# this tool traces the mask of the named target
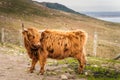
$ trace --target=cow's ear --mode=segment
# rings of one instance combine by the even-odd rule
[[[42,41],[45,35],[45,32],[41,32],[43,33],[40,33],[40,38],[41,36],[40,41]]]
[[[23,29],[25,30],[21,33],[24,35],[29,32],[28,31],[27,29]]]

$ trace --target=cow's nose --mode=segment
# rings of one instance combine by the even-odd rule
[[[40,43],[36,43],[38,44],[34,44],[33,46],[38,48],[39,46],[40,48]]]
[[[40,46],[40,43],[38,43],[37,46]]]

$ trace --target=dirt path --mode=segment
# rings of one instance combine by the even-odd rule
[[[35,73],[28,73],[27,70],[30,65],[30,61],[27,55],[28,54],[22,54],[15,50],[3,47],[0,47],[0,80],[62,80],[61,75],[65,75],[68,79],[69,80],[87,80],[85,79],[81,79],[77,78],[73,70],[72,70],[66,67],[68,67],[68,65],[57,65],[59,66],[51,65],[46,65],[46,67],[47,69],[45,74],[43,75],[38,75],[39,69],[39,64],[37,64],[36,69],[34,72]],[[66,69],[66,68],[70,70],[73,72],[72,74],[68,73],[67,70],[66,71],[66,72],[62,69]]]
[[[28,72],[26,70],[28,65],[26,64],[28,63],[27,60],[24,59],[23,56],[10,54],[10,55],[5,54],[1,53],[0,54],[0,80],[42,80],[42,77],[44,76],[39,76],[35,74],[26,73]]]

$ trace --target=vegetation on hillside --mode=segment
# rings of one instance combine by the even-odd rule
[[[48,15],[46,11],[45,11],[41,8],[33,4],[34,3],[30,0],[1,0],[0,3],[1,3],[0,6],[0,12],[3,12],[9,14],[13,14],[18,15],[16,14],[23,15],[29,15],[33,14],[37,15],[41,16],[39,15],[46,16],[46,13]]]
[[[38,3],[49,8],[59,10],[72,13],[76,14],[80,14],[80,13],[73,10],[69,8],[68,8],[65,6],[61,4],[57,3],[44,2],[35,2]]]

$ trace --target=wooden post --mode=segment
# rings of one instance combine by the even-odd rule
[[[2,28],[1,31],[1,41],[3,45],[5,41],[4,40],[5,36],[4,32],[4,28]]]
[[[94,32],[94,36],[93,49],[93,53],[96,58],[97,52],[97,41],[98,39],[97,32]]]
[[[19,30],[19,42],[20,46],[23,46],[22,34],[22,30]]]

